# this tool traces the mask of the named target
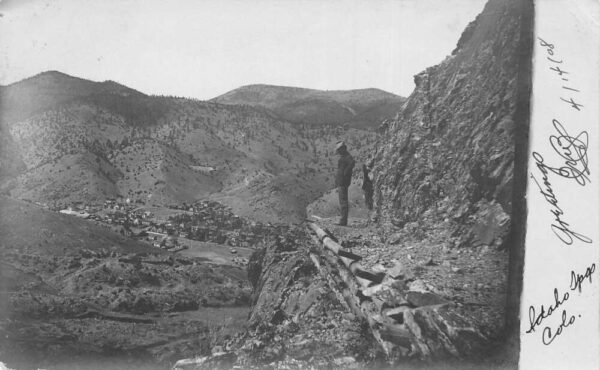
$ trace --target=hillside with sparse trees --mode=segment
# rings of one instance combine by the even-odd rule
[[[223,104],[169,96],[149,96],[113,82],[92,82],[52,71],[0,88],[1,100],[8,108],[1,113],[2,130],[8,133],[6,148],[2,150],[1,190],[10,196],[61,207],[77,201],[94,202],[108,198],[125,197],[139,203],[170,204],[210,198],[222,201],[241,214],[269,221],[294,221],[304,218],[306,205],[332,188],[335,165],[334,143],[344,139],[359,163],[367,160],[367,153],[376,141],[375,127],[381,122],[371,122],[368,130],[334,124],[318,125],[313,122],[291,122],[264,108],[242,105]],[[391,98],[392,94],[369,90],[322,95],[312,94],[312,98],[335,99],[365,111],[380,103],[379,97]],[[364,95],[371,96],[368,104],[358,104]],[[282,98],[286,105],[293,100],[293,96]]]

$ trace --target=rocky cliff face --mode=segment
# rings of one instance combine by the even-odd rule
[[[212,356],[179,361],[175,369],[229,369],[237,367],[247,369],[298,369],[317,368],[342,369],[357,368],[361,362],[371,362],[382,354],[364,319],[355,313],[341,292],[334,270],[321,253],[313,249],[315,245],[303,228],[290,228],[265,248],[253,254],[248,266],[248,277],[254,288],[253,307],[248,320],[246,332],[241,333],[222,345],[212,348]]]
[[[414,77],[416,87],[395,119],[384,123],[384,132],[374,155],[375,202],[380,222],[403,226],[408,223],[418,223],[425,228],[436,223],[457,221],[463,225],[470,215],[476,214],[476,219],[489,218],[507,224],[507,214],[511,213],[515,127],[521,124],[514,119],[517,100],[518,59],[521,52],[520,26],[525,1],[513,0],[490,0],[480,15],[465,29],[454,51],[441,63],[425,70]],[[493,235],[478,235],[488,243],[503,243]],[[505,230],[490,233],[505,234]]]

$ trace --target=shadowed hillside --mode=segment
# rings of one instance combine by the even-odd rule
[[[160,250],[121,236],[104,228],[90,222],[42,209],[32,204],[0,196],[0,239],[3,245],[2,253],[12,252],[38,255],[59,256],[80,255],[83,249],[97,252],[102,249],[116,251],[120,253],[135,253],[146,252],[162,254]]]

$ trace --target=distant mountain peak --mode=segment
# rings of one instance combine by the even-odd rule
[[[25,118],[33,113],[57,104],[98,94],[133,95],[143,95],[142,93],[113,81],[97,82],[73,76],[54,70],[48,70],[6,86],[2,86],[0,100],[3,107],[0,117],[4,120],[8,121]]]
[[[268,84],[250,84],[241,86],[222,95],[221,96],[228,94],[232,92],[243,90],[259,90],[263,89],[268,90],[280,90],[299,91],[310,92],[333,93],[343,93],[350,94],[348,93],[367,92],[380,93],[386,95],[399,96],[381,89],[372,87],[353,89],[320,89],[303,87],[293,86],[278,85]],[[217,97],[212,100],[220,98]]]
[[[2,87],[8,87],[12,86],[21,85],[25,83],[29,83],[42,80],[45,80],[49,78],[54,79],[78,79],[77,77],[71,76],[62,72],[54,70],[48,70],[50,71],[45,71],[23,79],[9,84]]]
[[[33,76],[33,77],[40,76],[48,76],[46,75],[53,76],[58,76],[71,77],[75,77],[56,70],[49,70],[40,73],[37,75]]]
[[[121,90],[126,89],[138,92],[138,91],[128,87],[113,80],[107,80],[100,82],[95,81],[75,76],[56,70],[48,70],[7,85],[4,87],[19,86],[23,87],[25,85],[38,82],[50,82],[58,84],[63,83],[78,83],[82,85],[93,86],[103,86],[105,90],[107,87],[116,87]],[[58,85],[54,87],[61,88]]]
[[[311,124],[331,124],[335,125],[348,124],[355,127],[372,129],[378,126],[382,120],[393,117],[400,109],[405,99],[394,94],[375,88],[369,88],[349,90],[321,90],[296,87],[261,84],[252,84],[243,86],[212,99],[212,102],[228,105],[248,105],[269,110],[281,119],[294,123]]]

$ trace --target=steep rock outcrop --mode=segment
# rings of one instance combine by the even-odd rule
[[[489,214],[491,209],[511,214],[515,127],[523,123],[514,121],[517,99],[518,59],[523,50],[520,27],[526,1],[514,0],[490,0],[482,12],[464,31],[455,50],[441,64],[429,68],[414,77],[416,87],[394,120],[387,122],[373,158],[376,206],[379,222],[400,226],[413,222],[434,223],[445,220],[454,220],[463,225],[471,214],[480,219],[478,213]],[[502,243],[507,232],[497,231],[500,238],[496,243]]]
[[[244,368],[321,368],[344,369],[355,366],[362,362],[370,362],[382,352],[373,338],[364,319],[354,312],[331,279],[333,271],[322,259],[305,230],[293,228],[278,237],[273,243],[253,254],[248,267],[248,277],[254,288],[253,307],[247,324],[248,330],[230,341],[221,348],[213,349],[212,356],[181,362],[175,367],[179,369],[189,368],[198,369],[231,368],[235,364]]]

